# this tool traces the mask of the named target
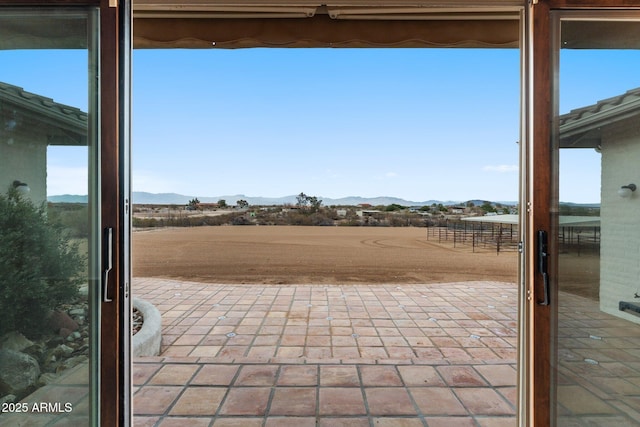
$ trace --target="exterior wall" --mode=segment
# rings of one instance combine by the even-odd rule
[[[37,205],[46,201],[46,161],[47,147],[45,143],[21,140],[16,138],[10,142],[4,141],[0,143],[0,193],[5,194],[13,184],[15,180],[27,183],[31,190],[27,196]],[[41,138],[34,138],[35,141]]]
[[[640,293],[640,167],[640,123],[637,119],[617,123],[613,129],[603,131],[602,142],[601,231],[601,249],[600,306],[603,311],[640,324],[640,317],[619,311],[618,306],[619,301],[634,301],[640,304],[640,299],[633,298],[636,292]],[[622,185],[637,184],[639,189],[634,192],[630,198],[623,198],[616,193]]]

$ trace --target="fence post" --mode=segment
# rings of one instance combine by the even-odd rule
[[[446,219],[445,222],[445,240],[448,241],[448,236],[449,226],[448,219]]]
[[[577,236],[578,256],[581,256],[581,249],[580,234],[577,235]]]
[[[476,234],[475,231],[475,224],[472,224],[472,252],[475,252]]]
[[[453,245],[455,249],[456,245],[457,229],[457,228],[455,223],[453,223]]]

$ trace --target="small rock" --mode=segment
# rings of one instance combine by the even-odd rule
[[[55,355],[50,353],[45,359],[43,363],[42,370],[42,371],[50,373],[55,372],[58,368],[61,362]]]
[[[51,315],[49,321],[52,328],[54,332],[58,332],[63,328],[67,329],[71,331],[76,331],[79,326],[67,313],[59,311],[54,311]]]
[[[66,339],[72,334],[72,331],[66,328],[61,328],[59,332],[58,333],[61,338]]]
[[[0,352],[0,394],[14,394],[19,397],[23,397],[34,389],[40,375],[40,368],[38,363],[32,356],[11,350],[2,349]]]
[[[84,316],[85,314],[85,310],[82,308],[75,308],[77,309],[73,309],[69,310],[68,314],[71,316]]]
[[[63,343],[64,341],[63,337],[61,336],[56,336],[52,337],[46,341],[46,346],[49,348],[54,348]],[[68,332],[71,333],[71,331]]]
[[[81,334],[78,332],[76,331],[67,336],[66,341],[71,342],[81,338]]]
[[[72,354],[74,350],[74,349],[64,344],[59,345],[54,351],[54,356],[55,354],[58,359],[60,356],[68,356]]]
[[[43,343],[39,342],[37,342],[31,346],[26,348],[22,350],[22,352],[30,355],[39,361],[43,360],[43,359],[46,354],[48,349],[47,349]]]
[[[59,377],[60,376],[53,373],[43,373],[39,378],[38,382],[40,386],[42,386],[50,384],[55,383]]]
[[[83,344],[74,350],[74,354],[88,354],[89,349],[89,345],[87,344]]]
[[[78,291],[79,296],[84,297],[88,297],[88,285],[85,284],[85,285],[80,286],[79,290]]]
[[[34,343],[25,337],[21,333],[17,332],[10,332],[5,334],[0,341],[0,348],[17,351],[21,351],[28,347],[32,346]]]
[[[3,405],[9,403],[13,403],[16,401],[17,397],[18,396],[11,394],[7,394],[9,395],[4,396],[1,398],[0,399],[0,405]]]
[[[84,355],[79,355],[81,356],[76,356],[65,360],[57,369],[56,372],[58,373],[63,371],[74,367],[82,363],[84,363],[88,362],[88,357]]]

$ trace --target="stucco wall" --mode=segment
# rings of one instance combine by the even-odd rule
[[[629,120],[616,124],[615,128],[603,130],[602,145],[601,230],[601,271],[600,304],[603,311],[640,324],[640,317],[619,311],[618,306],[619,301],[634,301],[640,304],[640,299],[634,299],[634,293],[640,293],[640,123],[636,120]],[[622,198],[617,193],[620,187],[632,183],[639,187],[630,198]]]
[[[6,193],[16,179],[27,184],[31,190],[27,196],[38,205],[46,200],[46,155],[47,149],[45,144],[28,141],[13,140],[11,143],[5,141],[0,144],[0,192]]]

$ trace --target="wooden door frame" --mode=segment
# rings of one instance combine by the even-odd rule
[[[550,395],[552,351],[550,335],[551,329],[551,309],[556,302],[552,299],[550,305],[540,306],[537,302],[542,299],[543,279],[536,266],[537,248],[535,235],[538,230],[550,231],[552,222],[550,209],[552,197],[551,185],[552,181],[551,117],[552,88],[551,81],[551,47],[549,2],[542,0],[530,8],[530,72],[531,86],[530,101],[531,109],[529,122],[531,127],[530,156],[528,163],[530,167],[530,186],[528,190],[526,203],[530,210],[527,231],[527,270],[526,274],[528,311],[527,316],[528,327],[527,336],[527,389],[529,397],[525,404],[524,415],[527,425],[538,427],[550,426],[552,399]]]
[[[100,348],[99,352],[100,372],[98,395],[100,424],[106,426],[130,425],[127,418],[131,415],[122,410],[130,393],[125,388],[130,386],[126,378],[130,370],[122,363],[123,357],[122,342],[129,337],[122,327],[122,298],[125,280],[122,273],[122,256],[121,244],[123,233],[128,229],[123,226],[123,210],[120,202],[122,193],[121,182],[122,172],[120,147],[126,130],[122,129],[121,94],[124,79],[121,68],[121,56],[126,53],[121,50],[121,30],[123,26],[123,5],[130,3],[125,0],[0,0],[0,6],[5,7],[33,8],[42,7],[99,7],[100,11],[99,21],[100,29],[99,43],[100,75],[99,99],[100,119],[99,131],[101,168],[100,190],[101,194],[101,208],[100,229],[114,227],[114,258],[113,269],[109,275],[108,290],[113,302],[101,303]]]
[[[558,171],[557,151],[553,145],[553,122],[556,118],[554,89],[556,74],[554,57],[556,46],[553,12],[575,10],[585,11],[592,10],[603,11],[640,9],[640,2],[632,0],[532,0],[531,59],[531,101],[532,109],[529,122],[532,128],[530,172],[531,187],[529,193],[532,211],[530,218],[527,282],[532,286],[527,290],[531,296],[528,302],[530,327],[528,341],[530,347],[528,377],[530,398],[526,405],[525,416],[530,426],[539,427],[555,425],[556,411],[555,368],[557,364],[557,305],[558,253],[554,236],[557,227],[558,215],[556,203],[558,195],[557,181]],[[552,290],[550,305],[542,306],[536,302],[542,298],[543,280],[536,267],[535,230],[549,231],[550,256],[549,269]]]
[[[100,0],[100,97],[101,181],[101,213],[102,229],[109,227],[113,228],[113,268],[108,277],[108,283],[102,283],[112,301],[101,303],[101,326],[100,349],[101,369],[99,393],[100,414],[101,426],[119,426],[130,425],[129,416],[124,410],[130,391],[125,390],[125,376],[128,371],[122,362],[124,358],[122,341],[126,332],[121,329],[124,318],[121,308],[123,292],[122,267],[121,259],[122,255],[121,191],[120,140],[121,136],[120,97],[120,51],[121,11],[117,0]]]

